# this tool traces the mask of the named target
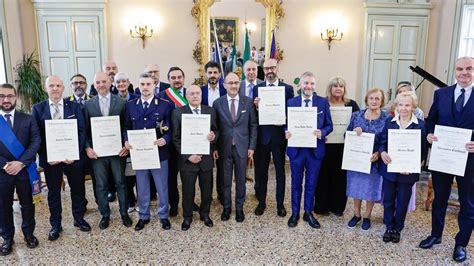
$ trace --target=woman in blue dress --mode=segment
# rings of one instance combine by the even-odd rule
[[[384,127],[386,119],[389,117],[389,113],[382,111],[381,107],[384,106],[385,96],[382,89],[375,88],[368,90],[365,99],[366,109],[353,113],[347,130],[356,132],[359,135],[363,133],[371,133],[375,135],[374,151],[371,158],[372,165],[370,174],[347,170],[347,196],[354,199],[354,215],[348,223],[349,228],[354,228],[362,219],[362,230],[368,230],[371,226],[371,221],[370,219],[373,207],[375,203],[381,201],[382,178],[379,172],[378,167],[380,156],[379,152],[375,149],[379,147],[377,142],[378,136],[382,131]],[[362,200],[366,201],[366,206],[365,213],[362,218],[361,211]]]

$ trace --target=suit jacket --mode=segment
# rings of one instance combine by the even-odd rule
[[[174,146],[175,146],[179,154],[181,155],[178,162],[179,169],[183,171],[207,171],[212,169],[214,165],[214,160],[212,154],[215,148],[215,144],[218,138],[217,120],[215,110],[211,107],[201,104],[201,114],[210,114],[211,118],[211,126],[210,131],[213,131],[216,136],[215,140],[210,144],[210,155],[202,155],[202,161],[197,164],[191,163],[188,159],[190,155],[185,155],[181,154],[181,132],[182,118],[182,114],[193,114],[191,108],[187,105],[180,108],[175,109],[172,114],[172,121],[173,129],[172,133]]]
[[[7,162],[14,161],[19,161],[27,166],[36,160],[36,156],[41,144],[41,139],[37,124],[31,115],[16,110],[13,119],[13,132],[25,149],[24,153],[17,159],[10,153],[5,145],[0,140],[0,182],[9,181],[14,177],[6,173],[3,167]],[[20,180],[24,180],[29,178],[26,166],[20,171],[16,177]],[[4,118],[0,116],[0,120]]]
[[[91,129],[91,125],[90,118],[95,117],[101,117],[103,116],[101,112],[99,100],[100,97],[95,97],[85,103],[84,112],[86,123],[86,137],[85,148],[93,148]],[[121,134],[126,133],[124,125],[126,112],[126,99],[122,98],[117,95],[111,94],[109,110],[108,116],[119,116],[120,120]],[[118,150],[117,153],[118,156]]]
[[[93,84],[91,84],[90,88],[90,92],[88,93],[92,96],[96,96],[97,95],[97,91]],[[113,94],[118,94],[118,91],[116,87],[112,84],[110,88],[110,92]],[[128,87],[128,92],[130,93],[134,93],[133,84],[130,83]]]
[[[325,145],[325,139],[327,135],[333,131],[333,127],[332,120],[330,114],[329,104],[328,100],[317,95],[312,95],[312,106],[318,108],[317,129],[321,130],[322,134],[321,138],[317,140],[317,147],[313,149],[315,157],[320,160],[324,158],[326,150]],[[302,107],[302,96],[298,96],[288,100],[288,107]],[[287,153],[290,159],[294,159],[298,154],[301,148],[295,147],[287,147]]]
[[[385,178],[389,180],[394,182],[398,181],[399,182],[408,183],[415,182],[419,180],[419,174],[415,173],[408,175],[403,175],[399,173],[388,173],[387,166],[382,160],[379,165],[381,175]],[[392,121],[393,117],[390,116],[386,121],[382,133],[378,135],[379,141],[378,140],[379,145],[378,150],[380,154],[385,151],[386,153],[388,150],[388,129],[400,129],[399,125],[394,121]],[[420,164],[426,158],[427,152],[426,130],[424,121],[417,118],[418,124],[412,123],[405,129],[421,129],[421,159]]]
[[[201,87],[202,93],[202,104],[205,105],[209,106],[208,96],[209,94],[209,84],[207,84]],[[219,95],[222,96],[226,94],[226,90],[223,84],[220,83],[218,84],[219,88]]]
[[[470,97],[463,109],[460,117],[456,117],[455,110],[455,106],[454,91],[456,87],[456,83],[454,85],[442,88],[435,91],[432,105],[429,112],[426,122],[427,128],[427,134],[434,133],[435,125],[440,125],[474,130],[474,94],[471,93]],[[468,153],[467,169],[474,169],[474,153]],[[474,133],[471,138],[471,141],[474,141]]]
[[[154,96],[148,109],[145,111],[142,104],[141,97],[127,102],[125,124],[125,131],[123,135],[123,140],[128,140],[126,130],[145,129],[149,129],[154,128],[158,139],[163,137],[166,141],[166,145],[162,147],[159,147],[160,162],[168,159],[168,147],[171,146],[171,127],[170,122],[173,105],[167,100]]]
[[[271,142],[275,144],[286,143],[285,132],[285,126],[283,125],[279,126],[275,125],[258,125],[258,143],[261,144],[266,145]],[[294,91],[292,86],[279,81],[277,85],[285,87],[285,102],[287,103],[289,99],[294,98]],[[258,96],[258,88],[266,86],[266,82],[261,82],[254,87],[253,91],[253,95],[254,99]]]
[[[177,107],[176,106],[170,97],[166,94],[166,90],[163,91],[162,91],[158,94],[158,98],[164,99],[168,101],[168,102],[172,104],[173,109]],[[185,99],[186,92],[186,88],[183,88],[183,95],[182,95]]]
[[[242,96],[247,96],[248,98],[248,95],[245,95],[246,91],[246,84],[245,80],[241,80],[241,82],[239,90],[239,95]],[[259,84],[263,82],[262,80],[258,79],[256,79],[255,83],[256,85],[254,87]]]
[[[254,150],[256,149],[257,139],[257,130],[258,124],[253,100],[247,97],[239,97],[239,104],[235,122],[232,121],[229,105],[227,99],[227,94],[215,100],[213,106],[217,114],[217,122],[220,134],[218,142],[219,144],[219,151],[223,156],[231,154],[232,150],[232,142],[234,141],[239,157],[246,158],[249,149]]]
[[[156,95],[160,94],[158,93],[165,90],[170,87],[170,84],[169,83],[161,82],[160,80],[158,91],[157,93],[156,88],[155,86],[155,95]],[[141,93],[138,87],[134,89],[136,90],[135,91],[134,93],[138,95],[141,95]]]
[[[44,168],[47,164],[46,142],[45,131],[45,120],[51,120],[52,116],[50,110],[49,101],[45,99],[45,101],[35,104],[32,109],[32,114],[40,130],[40,134],[42,141],[41,146],[39,152],[39,165]],[[64,114],[63,119],[77,119],[78,134],[79,148],[80,155],[84,149],[85,141],[85,122],[83,112],[81,109],[80,105],[74,102],[64,101]],[[76,167],[80,167],[82,163],[81,160],[77,160],[72,164]]]

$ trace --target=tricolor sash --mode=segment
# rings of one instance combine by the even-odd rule
[[[18,160],[22,156],[26,149],[24,147],[15,135],[12,129],[6,122],[3,116],[0,120],[0,140],[12,155]],[[33,198],[34,203],[41,201],[41,181],[37,171],[37,167],[34,161],[29,165],[27,167],[27,171],[29,176],[29,180],[31,187]]]
[[[175,89],[171,87],[167,89],[166,88],[165,92],[167,95],[173,102],[177,107],[181,107],[187,105],[188,103],[188,101]]]

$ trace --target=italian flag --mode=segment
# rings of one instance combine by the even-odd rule
[[[188,103],[188,101],[175,89],[171,87],[167,89],[166,88],[165,92],[167,95],[173,102],[177,107],[181,107],[187,105]]]

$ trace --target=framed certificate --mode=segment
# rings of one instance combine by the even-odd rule
[[[388,147],[387,152],[390,157],[392,162],[387,165],[387,172],[396,173],[400,173],[404,172],[411,173],[421,173],[421,129],[388,129]]]
[[[161,168],[159,155],[158,146],[153,143],[156,141],[156,133],[155,129],[145,129],[141,130],[127,130],[128,140],[129,144],[133,147],[130,150],[130,155],[132,167],[133,170],[140,170],[157,169]]]
[[[118,155],[122,147],[120,120],[120,116],[106,116],[102,117],[91,117],[91,126],[92,142],[93,148],[96,153],[98,157],[113,156]]]
[[[286,124],[285,103],[285,87],[279,87],[274,86],[272,87],[258,87],[259,103],[259,109],[258,113],[259,125],[282,125]]]
[[[211,117],[210,114],[182,114],[181,137],[181,154],[191,154],[210,155],[210,143],[207,137],[210,132]]]
[[[326,143],[344,143],[344,134],[346,131],[350,121],[352,114],[352,107],[338,106],[330,107],[330,111],[331,117],[333,124],[333,130],[326,138]]]
[[[45,120],[45,133],[46,141],[47,161],[50,162],[70,160],[80,160],[79,149],[78,132],[77,119],[62,119],[60,120]]]
[[[428,169],[436,171],[455,175],[460,177],[464,176],[467,163],[468,153],[465,146],[467,143],[471,141],[472,130],[460,128],[451,127],[436,125],[435,127],[434,134],[438,139],[438,141],[434,141],[432,145]]]
[[[346,134],[344,148],[342,165],[341,169],[365,173],[369,174],[371,169],[371,162],[370,160],[373,153],[375,134],[367,133],[362,133],[359,137],[356,132],[351,131],[347,131]]]
[[[317,107],[288,107],[288,130],[292,136],[288,140],[288,147],[302,147],[317,148],[317,138],[313,133],[317,128]]]

